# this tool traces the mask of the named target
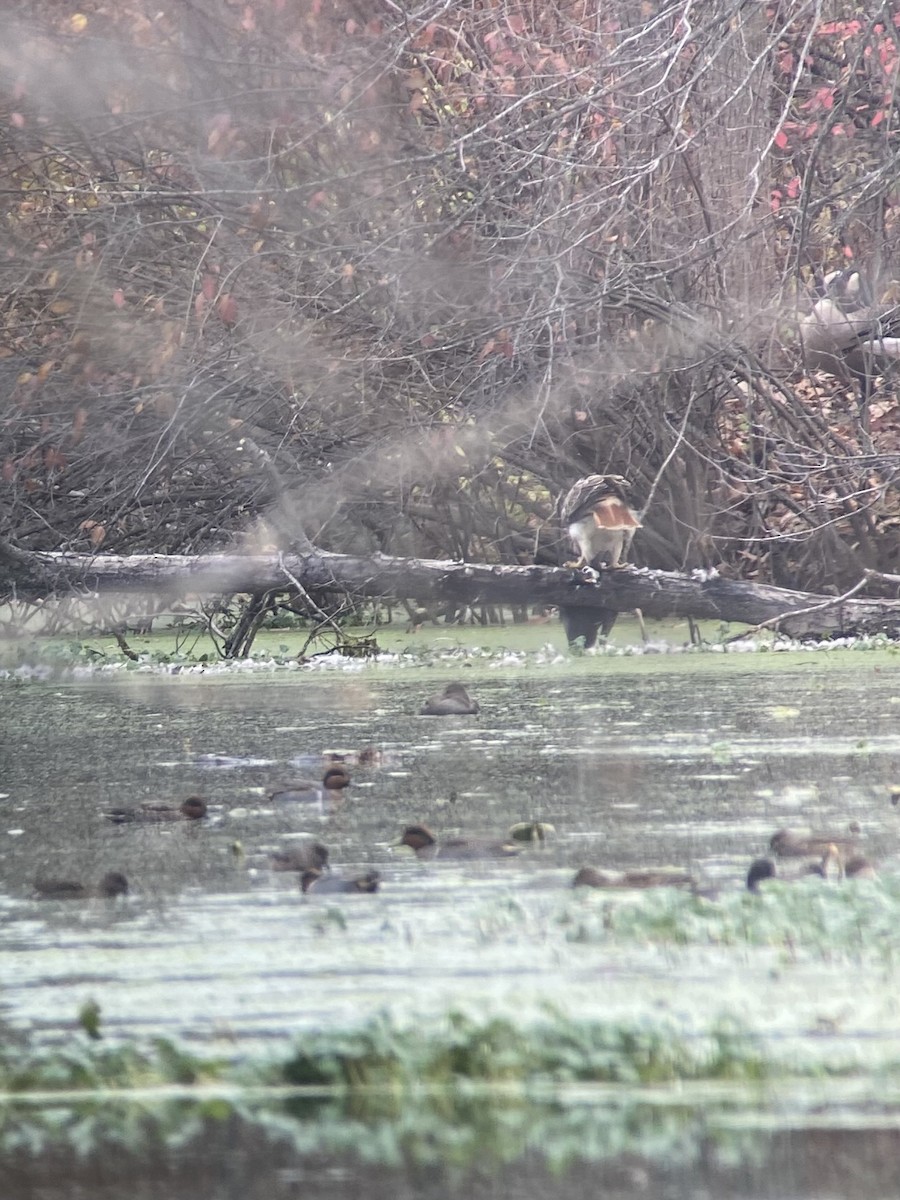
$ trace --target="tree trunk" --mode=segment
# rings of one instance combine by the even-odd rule
[[[26,552],[0,544],[0,596],[22,600],[77,593],[153,591],[156,595],[259,593],[267,590],[290,591],[298,584],[309,590],[346,592],[361,596],[402,598],[428,605],[443,602],[471,606],[479,604],[540,604],[587,610],[621,611],[640,609],[647,617],[685,617],[752,624],[767,623],[792,637],[847,636],[881,633],[900,638],[900,600],[836,598],[735,581],[716,576],[630,569],[603,571],[595,582],[578,570],[532,566],[510,566],[384,557],[359,557],[318,552],[298,555],[126,556]]]

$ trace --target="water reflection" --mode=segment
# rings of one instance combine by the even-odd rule
[[[361,1112],[305,1098],[262,1104],[211,1098],[203,1102],[87,1103],[47,1106],[36,1119],[34,1109],[14,1108],[7,1113],[0,1166],[6,1194],[21,1200],[67,1200],[76,1193],[118,1200],[125,1190],[137,1200],[194,1200],[195,1196],[268,1200],[304,1194],[336,1198],[466,1197],[472,1200],[580,1198],[594,1195],[819,1199],[828,1195],[873,1200],[896,1196],[896,1166],[900,1143],[896,1109],[887,1118],[846,1128],[819,1128],[812,1113],[778,1113],[778,1105],[754,1110],[720,1098],[715,1104],[626,1098],[582,1104],[497,1103],[496,1098],[472,1097],[384,1111]],[[784,1128],[770,1128],[773,1115]]]

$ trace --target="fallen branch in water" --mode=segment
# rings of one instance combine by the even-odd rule
[[[427,604],[447,601],[462,607],[484,604],[545,605],[586,610],[625,611],[640,609],[646,618],[680,617],[770,627],[792,637],[878,635],[900,638],[900,600],[865,598],[831,597],[726,579],[713,572],[676,573],[627,568],[602,571],[596,581],[570,568],[496,565],[372,556],[364,557],[317,552],[297,554],[179,556],[175,555],[92,556],[55,552],[30,552],[0,544],[0,593],[7,601],[116,592],[152,592],[157,595],[258,593],[265,590],[289,592],[298,585],[305,591],[347,593],[361,597],[404,598]]]

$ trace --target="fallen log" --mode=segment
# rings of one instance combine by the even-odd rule
[[[825,596],[727,579],[714,572],[679,573],[630,568],[601,572],[596,581],[571,568],[497,565],[373,556],[363,557],[326,553],[186,556],[176,555],[83,555],[59,552],[31,552],[0,544],[0,599],[46,599],[65,595],[148,591],[165,598],[188,594],[232,594],[295,590],[297,584],[313,592],[343,592],[358,596],[407,599],[424,604],[450,602],[463,607],[483,604],[552,605],[587,616],[594,609],[598,625],[608,613],[639,609],[650,618],[677,617],[768,626],[792,637],[882,635],[900,639],[900,600]]]

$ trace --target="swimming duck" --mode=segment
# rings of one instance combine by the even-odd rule
[[[465,687],[457,682],[447,685],[443,692],[435,694],[425,701],[420,711],[420,715],[434,715],[438,716],[461,715],[473,715],[479,712],[478,702],[470,697]]]
[[[542,849],[548,838],[553,836],[557,832],[552,824],[538,821],[516,822],[508,829],[508,836],[515,841],[535,845]]]
[[[95,888],[76,881],[37,878],[34,883],[34,894],[37,899],[65,900],[78,900],[98,897],[110,899],[127,894],[129,890],[128,881],[124,874],[116,871],[110,871],[103,876]]]
[[[844,863],[844,874],[847,879],[878,879],[878,873],[870,862],[863,855],[854,855]]]
[[[341,798],[341,792],[352,783],[346,766],[335,764],[326,769],[321,781],[303,780],[294,783],[291,787],[276,791],[270,795],[270,801],[278,803],[317,803],[321,805],[325,796],[338,802]]]
[[[272,853],[270,859],[271,868],[276,871],[302,871],[315,870],[320,871],[329,870],[329,851],[323,844],[311,838],[296,843]]]
[[[583,867],[576,873],[572,887],[579,887],[633,889],[669,886],[680,887],[693,887],[695,882],[692,876],[686,871],[676,868],[649,868],[620,871],[597,870],[591,867]]]
[[[770,837],[769,851],[777,857],[819,857],[825,854],[830,847],[841,853],[858,845],[859,825],[854,821],[848,828],[849,836],[826,833],[813,833],[807,830],[780,829]]]
[[[437,858],[448,859],[475,859],[501,857],[511,857],[520,853],[521,847],[498,840],[460,837],[450,837],[439,842],[431,830],[423,824],[414,824],[405,828],[397,844],[409,846],[420,860],[429,860]]]
[[[353,878],[345,878],[324,874],[320,869],[307,869],[301,876],[300,882],[301,890],[305,893],[311,892],[327,894],[359,894],[374,893],[378,890],[381,879],[379,872],[373,869]]]
[[[145,803],[134,809],[124,808],[116,808],[104,811],[104,817],[116,824],[139,822],[148,823],[156,823],[185,820],[190,821],[201,820],[207,816],[207,804],[200,796],[190,796],[178,806],[150,803]]]
[[[757,893],[761,883],[768,879],[776,879],[781,882],[791,883],[813,876],[827,878],[832,864],[836,867],[839,877],[843,877],[845,871],[839,850],[832,842],[826,845],[820,861],[805,863],[791,873],[786,874],[776,869],[776,865],[771,859],[763,857],[755,859],[749,868],[746,880],[746,889],[753,893]]]

